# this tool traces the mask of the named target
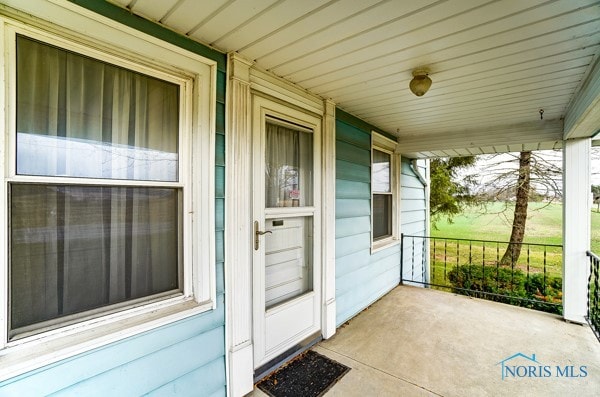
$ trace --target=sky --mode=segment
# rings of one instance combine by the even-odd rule
[[[476,186],[484,186],[489,187],[490,180],[494,179],[498,172],[498,168],[501,167],[506,171],[514,170],[516,172],[518,165],[518,153],[494,155],[495,157],[484,155],[478,157],[478,161],[474,167],[461,172],[460,178],[466,177],[467,175],[474,176],[476,181]],[[591,174],[591,185],[600,185],[600,147],[592,147]],[[537,154],[562,169],[562,151],[538,151]],[[557,178],[557,185],[563,186],[560,174]],[[501,162],[502,166],[493,166]]]

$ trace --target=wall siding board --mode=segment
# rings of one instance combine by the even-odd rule
[[[370,131],[360,129],[354,126],[347,123],[343,122],[338,119],[336,122],[336,142],[343,142],[352,144],[369,152],[371,144],[371,140]]]
[[[406,188],[411,188],[422,189],[423,187],[421,181],[417,178],[411,175],[410,176],[408,175],[402,174],[403,182],[402,181],[402,186]],[[424,172],[421,173],[424,174]]]
[[[225,287],[224,268],[224,262],[221,261],[216,263],[216,291],[217,295],[223,295],[225,290],[224,285]]]
[[[408,187],[402,186],[402,199],[405,200],[424,200],[424,195],[423,190],[422,188],[418,188]]]
[[[402,225],[402,232],[406,235],[423,235],[425,232],[425,230],[423,222],[419,221],[420,222],[404,223]]]
[[[371,187],[370,182],[371,134],[376,128],[342,111],[336,110],[336,273],[336,322],[339,326],[398,285],[400,277],[400,243],[371,254]],[[419,204],[417,198],[424,198],[422,185],[410,180],[410,184],[415,192],[409,195],[415,201],[409,205],[415,214],[408,224],[423,227],[424,204]],[[410,168],[403,163],[402,168],[408,176],[416,179]],[[401,207],[403,224],[405,224],[403,207]],[[400,194],[404,201],[404,190]]]
[[[180,395],[226,396],[225,359],[221,357],[204,366],[201,370],[195,370],[182,376],[174,381],[164,385],[146,394],[153,397]]]
[[[226,104],[225,100],[226,100],[225,96],[226,86],[226,72],[222,70],[219,70],[217,74],[216,90],[216,102],[222,104]],[[217,132],[221,132],[218,129]]]
[[[424,200],[404,200],[402,203],[402,211],[408,212],[411,211],[418,211],[422,212],[426,210],[426,204]]]
[[[368,248],[360,251],[356,252],[352,255],[343,256],[336,259],[336,280],[346,275],[347,274],[351,273],[364,266],[368,266],[370,262],[371,256],[370,248]]]
[[[352,218],[364,216],[370,216],[370,200],[344,199],[336,199],[336,219],[347,218],[349,217]]]
[[[216,135],[216,139],[215,143],[216,147],[215,154],[215,164],[221,166],[225,166],[225,138],[224,134],[218,133]]]
[[[365,132],[366,133],[370,133],[370,131],[375,131],[380,134],[392,140],[396,140],[397,138],[390,134],[362,120],[357,117],[338,108],[336,111],[336,121],[343,123]]]
[[[357,199],[370,200],[370,184],[368,183],[336,179],[336,197],[339,199]]]
[[[336,155],[337,159],[368,167],[370,167],[371,155],[370,151],[353,145],[342,141],[336,141]]]
[[[424,211],[407,211],[402,213],[402,217],[406,220],[406,222],[410,223],[422,221],[423,215],[424,215]]]
[[[215,169],[215,178],[216,182],[215,191],[215,197],[218,198],[224,198],[225,194],[225,170],[224,166],[216,166]]]
[[[225,345],[224,336],[225,317],[224,304],[223,224],[224,214],[225,114],[226,56],[165,28],[134,15],[121,8],[105,2],[72,1],[82,6],[124,24],[218,62],[216,89],[215,184],[216,200],[215,204],[216,234],[216,309],[148,331],[18,376],[0,383],[0,396],[65,395],[140,395],[148,393],[155,395],[226,395]]]
[[[224,262],[224,231],[216,231],[215,241],[216,249],[216,261],[219,262]]]
[[[371,225],[371,221],[369,216],[363,216],[361,217],[353,217],[337,219],[336,222],[336,238],[340,238],[365,233],[370,233]]]
[[[370,280],[369,285],[359,285],[350,293],[340,297],[337,310],[336,323],[340,327],[344,322],[358,314],[365,308],[376,301],[399,284],[399,275],[398,270],[394,268],[374,279]]]
[[[375,296],[378,298],[386,294],[390,290],[378,290],[382,285],[389,286],[390,289],[398,285],[400,279],[400,275],[397,268],[385,269],[376,269],[373,265],[362,271],[356,272],[356,275],[360,275],[369,278],[369,283],[364,283],[360,285],[355,285],[350,288],[347,287],[341,290],[336,289],[336,293],[340,300],[340,306],[336,322],[339,324],[349,319],[339,315],[344,312],[352,312],[353,315],[359,313],[368,306],[373,303],[373,300],[365,301],[363,296]],[[383,279],[387,275],[389,279]]]
[[[398,251],[391,249],[379,251],[372,255],[370,249],[365,249],[337,259],[336,262],[336,278],[340,278],[361,268],[367,266],[371,266],[371,263],[376,263],[379,261],[385,261],[390,256],[399,255],[399,244],[398,247]]]
[[[225,105],[226,104],[217,102],[216,107],[216,124],[215,128],[216,132],[220,134],[224,134],[225,132]]]
[[[370,249],[370,232],[368,233],[364,233],[341,238],[336,238],[336,258],[339,258],[356,253],[364,249]]]
[[[216,198],[215,201],[215,227],[216,231],[223,231],[224,229],[224,198]]]
[[[370,167],[341,160],[337,159],[336,162],[336,179],[340,179],[344,180],[362,182],[370,184]]]
[[[192,371],[208,364],[212,361],[222,357],[222,347],[224,343],[224,327],[220,327],[201,334],[177,344],[141,357],[137,360],[115,368],[69,387],[67,391],[70,395],[89,396],[130,396],[143,395]],[[144,379],[144,382],[131,382],[130,379]],[[202,352],[202,354],[189,354],[194,351]]]
[[[336,281],[336,292],[341,296],[347,293],[352,293],[355,287],[356,279],[362,279],[366,280],[370,278],[376,277],[380,274],[388,271],[393,268],[397,269],[400,259],[400,252],[396,251],[393,255],[388,256],[367,266],[360,267],[354,271],[339,277]],[[399,271],[394,274],[399,277]]]

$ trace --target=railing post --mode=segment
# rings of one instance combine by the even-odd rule
[[[400,279],[399,284],[402,285],[403,283],[403,273],[404,253],[404,233],[401,233],[400,252]]]
[[[590,269],[587,288],[587,312],[586,319],[592,330],[600,342],[600,290],[599,292],[600,284],[600,258],[592,252],[588,251],[585,254],[589,257],[590,265]]]

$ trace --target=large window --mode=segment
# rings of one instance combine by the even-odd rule
[[[395,153],[395,142],[392,141],[376,133],[373,133],[371,172],[371,188],[372,194],[371,198],[372,210],[372,245],[373,249],[379,249],[397,241],[396,235],[397,225],[397,187],[398,189]]]
[[[8,339],[13,340],[109,313],[184,295],[184,203],[191,192],[185,178],[190,172],[188,159],[182,156],[182,147],[189,146],[181,132],[183,87],[181,81],[151,75],[147,68],[142,72],[20,35],[16,35],[15,130],[9,141],[8,155],[12,161],[6,182],[9,230],[8,237]]]

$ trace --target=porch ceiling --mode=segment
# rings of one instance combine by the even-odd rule
[[[330,98],[341,108],[398,137],[404,154],[415,157],[473,154],[559,147],[563,138],[591,136],[600,128],[598,55],[600,47],[600,3],[596,0],[494,0],[425,0],[421,1],[367,0],[218,0],[201,2],[192,0],[111,0],[115,4],[224,52],[235,51],[267,70],[323,98]],[[408,89],[412,70],[424,66],[430,68],[433,85],[424,97],[416,97]],[[539,109],[544,109],[544,119],[540,120]]]

